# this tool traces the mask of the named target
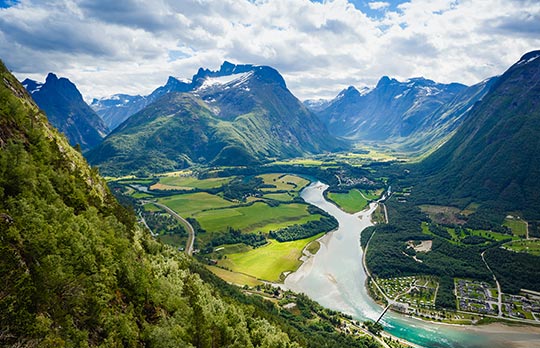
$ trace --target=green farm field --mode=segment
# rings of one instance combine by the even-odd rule
[[[276,186],[275,188],[264,188],[261,190],[267,192],[280,191],[300,191],[301,189],[309,184],[309,181],[303,178],[293,175],[285,175],[277,173],[271,174],[264,174],[257,176],[263,179],[264,183]]]
[[[516,240],[511,242],[504,244],[504,247],[510,250],[512,250],[516,252],[523,252],[531,254],[536,256],[540,256],[540,240]]]
[[[219,265],[238,273],[246,274],[259,279],[275,282],[282,281],[282,273],[296,271],[301,264],[300,258],[302,254],[302,250],[312,241],[323,235],[320,234],[307,239],[281,243],[270,239],[269,244],[243,253],[233,254],[228,254],[226,258],[218,262]]]
[[[284,202],[288,202],[293,200],[299,194],[295,193],[268,193],[263,195],[263,198],[271,199]]]
[[[218,178],[199,179],[195,177],[191,176],[169,176],[165,177],[161,177],[158,183],[152,186],[151,189],[171,190],[174,189],[206,189],[217,188],[221,186],[230,182],[234,177]]]
[[[368,200],[372,200],[376,199],[381,195],[374,192],[363,190],[353,189],[346,193],[335,193],[329,192],[328,197],[334,202],[343,210],[349,213],[355,213],[364,209],[368,204]]]
[[[143,205],[145,211],[152,212],[156,212],[164,210],[152,203],[147,203]]]
[[[276,207],[271,207],[265,203],[261,202],[256,202],[250,206],[234,207],[226,209],[209,210],[199,212],[192,215],[196,218],[204,229],[210,232],[219,231],[225,231],[228,226],[241,230],[245,232],[260,231],[264,233],[286,227],[292,224],[302,224],[308,221],[319,220],[322,216],[317,214],[311,215],[307,210],[308,206],[304,204],[282,204]]]
[[[512,233],[516,236],[520,236],[525,237],[527,234],[527,222],[520,220],[512,218],[506,218],[503,224],[505,226],[509,227],[512,231]]]
[[[221,208],[234,205],[234,203],[226,200],[218,196],[209,194],[205,192],[198,192],[196,193],[182,194],[161,198],[157,201],[167,206],[183,217],[188,217],[198,212],[209,209]]]

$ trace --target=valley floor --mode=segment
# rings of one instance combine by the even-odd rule
[[[496,277],[482,255],[483,260],[487,268],[493,275],[493,279],[496,285],[472,279],[454,278],[454,294],[456,298],[456,310],[442,310],[435,305],[439,284],[436,277],[423,275],[391,278],[378,278],[371,275],[365,260],[369,245],[369,240],[363,251],[363,265],[369,278],[366,285],[372,298],[384,307],[394,311],[424,320],[461,325],[495,321],[514,322],[525,324],[540,325],[540,293],[522,289],[519,295],[503,293]],[[422,250],[424,242],[415,247],[417,251],[428,252],[431,248],[431,241],[428,241],[430,246],[426,249]],[[526,243],[524,242],[509,242],[514,243]]]

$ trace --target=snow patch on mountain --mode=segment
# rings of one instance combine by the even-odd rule
[[[203,90],[208,88],[222,85],[226,85],[230,87],[236,87],[246,82],[253,73],[254,72],[247,72],[217,77],[209,77],[205,79],[203,83],[198,89]]]
[[[527,64],[535,60],[540,57],[540,53],[539,55],[534,56],[527,59],[523,59],[518,62],[517,65],[526,64]]]
[[[370,93],[373,89],[374,88],[367,87],[363,87],[358,90],[360,95],[363,96],[364,96]]]

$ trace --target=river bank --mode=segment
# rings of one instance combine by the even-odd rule
[[[319,207],[335,217],[341,223],[337,230],[328,234],[324,240],[318,253],[308,259],[300,268],[285,279],[284,285],[291,290],[304,293],[324,306],[351,315],[358,320],[376,320],[382,311],[381,307],[370,298],[365,286],[367,276],[362,266],[363,253],[360,247],[360,234],[362,230],[371,225],[370,216],[374,208],[354,215],[345,213],[322,197],[327,185],[320,183],[314,183],[302,192],[302,196],[306,201]],[[540,341],[540,329],[533,327],[520,328],[513,326],[502,325],[503,329],[498,324],[483,326],[459,326],[428,322],[389,311],[381,321],[387,333],[423,347],[504,348],[536,347]]]

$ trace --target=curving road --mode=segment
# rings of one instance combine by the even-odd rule
[[[152,201],[148,203],[151,203],[164,209],[165,210],[172,216],[182,223],[186,228],[188,232],[188,239],[186,244],[185,253],[190,256],[192,256],[195,237],[195,232],[191,224],[186,220],[174,211],[165,205],[161,204],[154,201]]]

